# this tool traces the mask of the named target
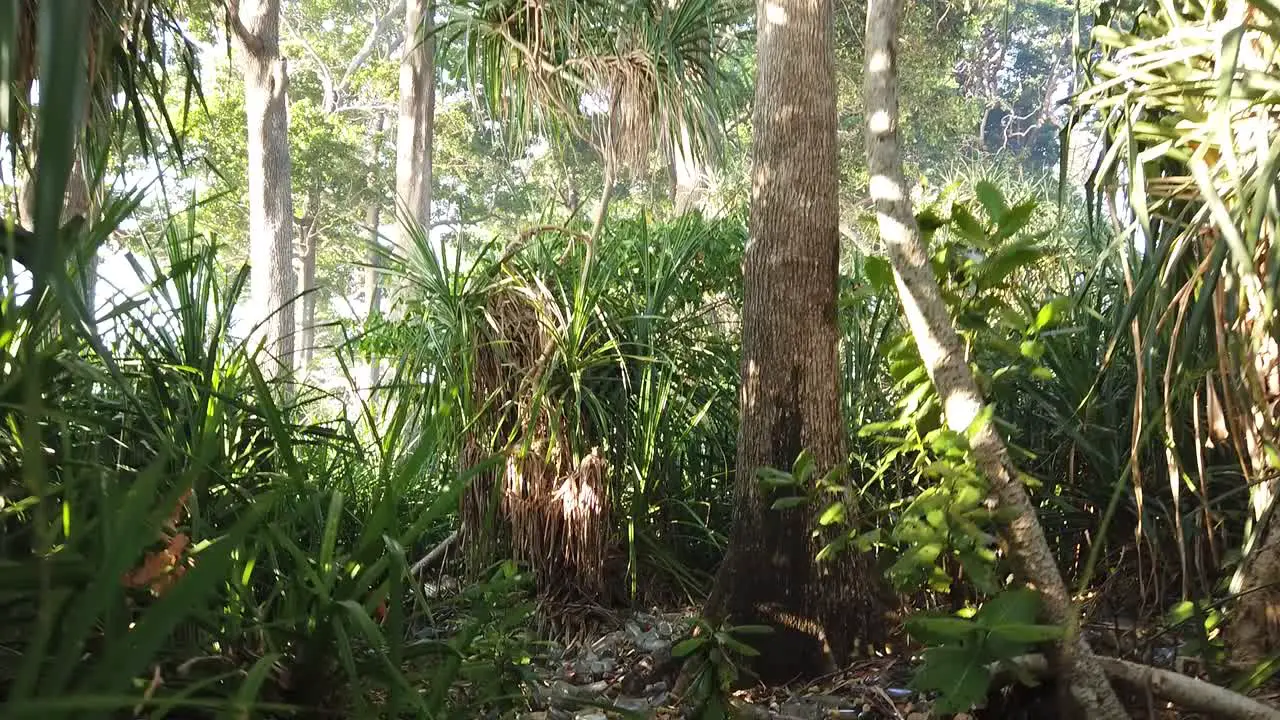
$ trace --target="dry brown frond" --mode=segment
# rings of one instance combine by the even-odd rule
[[[463,538],[472,570],[486,567],[505,547],[509,555],[532,570],[541,596],[594,601],[605,593],[604,567],[610,532],[607,464],[590,438],[577,437],[552,395],[544,396],[543,377],[555,343],[542,322],[553,299],[546,287],[533,284],[524,287],[504,286],[495,291],[486,305],[487,327],[475,343],[472,397],[482,406],[481,419],[466,443],[464,462],[475,464],[494,453],[506,458],[501,469],[476,478],[464,495],[462,508]],[[575,459],[574,447],[593,447],[580,461]]]

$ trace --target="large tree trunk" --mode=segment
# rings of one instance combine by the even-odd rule
[[[745,260],[741,416],[736,464],[735,513],[730,545],[705,612],[711,619],[772,625],[777,633],[761,645],[755,670],[770,683],[823,673],[844,660],[856,639],[875,640],[884,624],[880,576],[871,569],[868,556],[848,552],[821,566],[814,560],[822,542],[811,535],[819,508],[810,505],[784,510],[771,509],[779,494],[762,488],[756,473],[763,467],[790,470],[803,449],[813,456],[818,476],[846,460],[840,400],[839,336],[836,315],[839,245],[832,0],[766,0],[758,3],[758,75],[754,114],[753,171],[750,238]]]
[[[435,95],[434,68],[433,6],[430,0],[407,0],[405,23],[405,43],[399,78],[400,112],[397,130],[396,187],[397,201],[411,219],[422,227],[423,232],[429,232],[431,214],[433,134]]]
[[[291,370],[294,353],[295,314],[289,305],[295,286],[293,269],[291,167],[287,129],[287,92],[288,76],[286,62],[279,54],[279,0],[231,0],[231,19],[237,44],[241,51],[246,97],[250,253],[252,321],[268,355],[263,371],[269,376],[282,376]]]
[[[871,0],[867,11],[865,94],[868,123],[867,148],[872,197],[875,203],[880,230],[887,247],[906,318],[929,375],[942,400],[947,426],[957,432],[966,432],[980,415],[984,402],[929,265],[927,252],[914,216],[903,172],[897,128],[899,95],[897,69],[897,43],[902,7],[902,0]],[[972,453],[979,469],[986,475],[1000,504],[1017,514],[1005,531],[1014,559],[1023,578],[1041,592],[1049,621],[1066,626],[1068,640],[1060,645],[1054,658],[1076,710],[1091,718],[1123,718],[1128,717],[1079,631],[1079,618],[1027,494],[1012,465],[1004,443],[993,422],[986,422],[971,439]]]

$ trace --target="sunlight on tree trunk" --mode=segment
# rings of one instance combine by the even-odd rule
[[[291,370],[294,354],[295,313],[289,304],[295,284],[293,269],[293,217],[287,111],[288,75],[286,61],[279,54],[279,0],[231,0],[230,12],[244,75],[246,115],[248,131],[248,184],[252,322],[267,354],[263,369],[267,376],[283,376]]]
[[[397,131],[396,190],[397,202],[410,219],[422,227],[423,232],[429,233],[431,216],[433,135],[435,102],[434,59],[435,50],[433,13],[435,8],[430,0],[408,0],[406,8],[404,53],[399,77],[400,109]]]
[[[845,460],[836,305],[839,251],[834,56],[832,41],[833,7],[830,0],[770,0],[759,4],[758,77],[755,102],[750,236],[744,266],[743,350],[734,519],[730,543],[705,612],[710,619],[771,625],[776,629],[755,665],[765,681],[785,681],[794,676],[816,676],[843,662],[857,640],[875,642],[885,625],[880,580],[866,555],[847,551],[822,564],[814,559],[823,544],[813,533],[818,507],[812,504],[784,510],[771,509],[776,497],[759,484],[756,471],[766,467],[789,471],[803,450],[813,455],[819,477]]]
[[[928,260],[928,254],[913,213],[903,172],[898,135],[899,99],[897,49],[902,0],[874,0],[868,5],[864,94],[867,110],[867,151],[871,188],[881,234],[887,247],[907,322],[928,372],[942,400],[947,426],[957,433],[966,433],[982,415],[984,400],[966,360],[963,345],[951,321]],[[978,468],[986,475],[1001,505],[1017,513],[1005,530],[1018,568],[1024,580],[1040,591],[1050,621],[1066,626],[1068,640],[1059,646],[1055,661],[1064,678],[1063,685],[1080,712],[1088,718],[1128,718],[1080,632],[1078,615],[1031,503],[993,421],[985,421],[970,438],[971,449]]]

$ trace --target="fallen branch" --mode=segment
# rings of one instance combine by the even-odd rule
[[[1188,710],[1194,710],[1222,720],[1280,720],[1280,710],[1228,689],[1180,673],[1109,657],[1096,655],[1092,657],[1108,678],[1136,690],[1149,691],[1155,696]],[[1049,663],[1043,655],[1026,655],[1010,661],[1034,675],[1049,675]]]
[[[435,547],[425,556],[416,562],[410,569],[411,574],[416,575],[425,569],[431,566],[440,560],[446,551],[459,538],[459,532],[455,530]]]

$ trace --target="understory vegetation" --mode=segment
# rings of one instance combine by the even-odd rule
[[[747,715],[740,691],[891,658],[907,669],[917,713],[1009,716],[1018,691],[1064,710],[1077,638],[1138,717],[1178,705],[1209,717],[1271,717],[1280,651],[1280,520],[1272,520],[1280,468],[1280,355],[1277,351],[1276,28],[1280,10],[1261,0],[1199,5],[920,2],[906,9],[899,46],[906,203],[928,252],[920,258],[962,347],[941,360],[920,329],[921,308],[886,226],[862,144],[877,131],[862,66],[876,11],[850,3],[782,3],[819,19],[827,47],[782,61],[829,56],[827,80],[776,76],[751,7],[725,0],[637,3],[409,0],[427,34],[406,31],[405,2],[352,0],[106,1],[0,0],[0,181],[6,194],[0,308],[0,715],[6,718],[547,717],[549,672],[644,609],[686,616],[643,685],[672,690],[642,712],[583,697],[575,710],[639,717]],[[787,84],[831,89],[830,136],[787,140],[779,103]],[[425,172],[394,127],[411,125],[404,72],[422,46],[429,61]],[[1027,527],[1042,535],[1072,605],[1063,621],[1020,543]],[[253,95],[253,57],[285,73],[277,83],[284,161],[272,165],[270,101]],[[971,372],[982,401],[967,429],[938,369],[947,357]],[[992,427],[1008,452],[1000,459],[1034,509],[1020,513],[983,461],[981,435]],[[817,166],[778,168],[761,159],[827,147]],[[810,365],[830,355],[837,371],[828,384]]]

